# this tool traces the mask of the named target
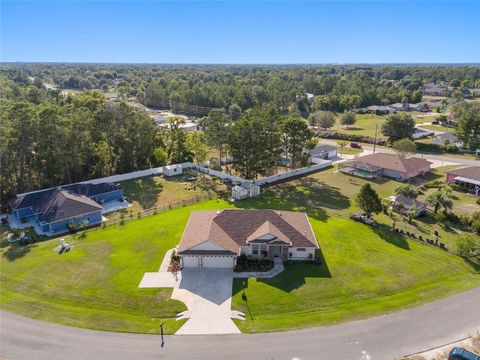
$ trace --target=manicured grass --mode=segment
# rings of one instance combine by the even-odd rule
[[[237,323],[243,332],[282,330],[327,324],[376,315],[429,301],[480,285],[479,269],[465,262],[460,258],[437,248],[412,241],[390,231],[393,220],[384,214],[376,216],[381,226],[375,229],[348,219],[348,215],[358,210],[353,199],[366,180],[338,173],[333,168],[304,178],[264,188],[262,197],[234,203],[238,207],[304,211],[308,213],[325,261],[320,268],[310,264],[297,264],[289,266],[284,273],[270,280],[249,280],[246,288],[247,304],[242,299],[242,281],[234,281],[233,309],[243,310],[247,315],[247,321]],[[123,227],[114,227],[89,231],[86,240],[76,240],[72,253],[57,255],[54,251],[59,239],[47,241],[23,248],[2,243],[0,263],[2,271],[0,275],[0,308],[31,317],[76,326],[107,330],[158,333],[160,320],[164,322],[167,333],[173,333],[183,324],[174,320],[176,314],[186,308],[182,303],[170,300],[171,289],[139,289],[138,285],[144,273],[157,270],[166,251],[178,243],[191,211],[203,209],[221,209],[235,206],[220,199],[180,208],[128,223]],[[371,184],[382,198],[390,195],[399,183],[388,180],[379,180]],[[416,226],[431,234],[439,225],[419,221],[410,226]],[[456,233],[442,230],[441,237],[449,246],[454,242]],[[431,174],[428,180],[439,178],[441,174]],[[397,226],[407,223],[398,216]]]
[[[184,200],[204,199],[208,195],[214,195],[225,191],[226,187],[217,180],[206,175],[200,175],[194,171],[186,170],[183,175],[167,178],[160,176],[148,176],[136,179],[129,180],[117,183],[117,185],[121,186],[127,199],[132,205],[126,212],[135,213],[145,209],[149,209],[160,206],[175,203]],[[108,220],[117,220],[121,217],[119,212],[115,212],[107,215]],[[197,178],[197,181],[187,181],[186,179],[194,174]]]
[[[246,207],[270,207],[274,204],[281,209],[288,209],[308,212],[313,229],[318,239],[325,262],[321,267],[305,264],[290,265],[283,274],[269,280],[235,280],[234,287],[233,307],[246,313],[247,321],[236,323],[243,332],[274,331],[329,324],[376,315],[433,300],[480,285],[480,267],[467,263],[461,258],[435,247],[424,245],[390,232],[394,220],[383,214],[375,216],[381,227],[377,229],[349,220],[347,215],[357,210],[353,200],[359,188],[366,180],[355,178],[329,170],[306,178],[272,187],[264,193],[261,204],[251,200],[242,204]],[[453,249],[456,233],[429,222],[429,218],[416,220],[410,225],[400,215],[396,215],[396,227],[410,226],[412,232],[434,239],[433,231],[438,230],[441,240]],[[389,195],[400,184],[394,181],[380,181],[372,184],[382,197]],[[242,289],[245,285],[246,304],[242,298]],[[432,174],[429,179],[438,178],[438,174]]]
[[[125,224],[123,228],[117,227],[88,231],[86,240],[75,240],[75,246],[71,252],[59,255],[54,250],[59,244],[58,238],[22,248],[17,245],[9,246],[6,242],[2,242],[0,266],[2,270],[0,276],[1,288],[0,305],[2,309],[31,317],[73,326],[106,330],[149,333],[159,333],[159,325],[162,320],[167,333],[174,333],[184,322],[175,320],[176,314],[187,309],[183,303],[170,299],[172,289],[139,289],[138,286],[145,272],[157,271],[166,251],[177,245],[192,209],[207,209],[228,207],[227,203],[212,200],[186,208],[181,208]],[[73,241],[67,237],[65,241]]]
[[[355,155],[359,154],[363,152],[363,150],[359,149],[352,148],[348,147],[346,147],[341,150],[340,149],[338,150],[340,155]]]
[[[247,303],[242,300],[243,280],[235,280],[234,287],[233,308],[244,311],[247,318],[245,322],[236,321],[242,332],[275,331],[329,324],[376,315],[433,300],[476,286],[480,286],[480,275],[461,259],[437,249],[403,239],[381,229],[377,230],[344,218],[331,218],[320,220],[310,217],[311,222],[326,262],[320,267],[307,264],[297,264],[287,267],[285,272],[269,280],[260,280],[250,279],[246,284]]]
[[[375,135],[375,126],[377,126],[377,136],[379,139],[384,137],[381,132],[381,125],[385,122],[386,116],[380,116],[369,114],[356,114],[357,119],[356,123],[348,128],[340,124],[339,116],[337,119],[337,124],[331,129],[339,132],[352,134],[359,135],[364,135],[374,137]]]

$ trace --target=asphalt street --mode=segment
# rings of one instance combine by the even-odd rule
[[[76,360],[117,359],[133,359],[137,360],[150,359],[226,359],[230,360],[243,359],[320,359],[350,360],[393,359],[450,343],[480,331],[480,286],[469,291],[418,307],[370,319],[330,326],[289,332],[229,335],[185,335],[167,336],[162,348],[161,336],[107,332],[76,328],[47,323],[0,311],[0,357],[13,360],[20,359]]]

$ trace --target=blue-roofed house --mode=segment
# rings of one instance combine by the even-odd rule
[[[17,195],[10,203],[12,214],[17,221],[14,223],[10,222],[10,227],[15,227],[15,223],[21,224],[26,223],[33,225],[38,233],[50,235],[54,235],[69,232],[69,224],[86,222],[87,226],[99,225],[102,221],[102,214],[106,211],[102,205],[112,201],[123,201],[123,189],[116,185],[108,183],[93,184],[89,183],[83,184],[75,184]]]

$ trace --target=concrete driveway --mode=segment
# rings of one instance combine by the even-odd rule
[[[185,303],[189,310],[182,315],[189,320],[178,330],[176,334],[232,334],[241,333],[232,320],[231,303],[233,271],[230,269],[210,268],[212,269],[183,269],[180,283],[173,290],[172,297]]]

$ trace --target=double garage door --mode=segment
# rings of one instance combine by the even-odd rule
[[[183,260],[183,267],[188,268],[233,268],[235,256],[231,256],[199,255],[191,255],[189,256],[185,255],[182,256]]]

